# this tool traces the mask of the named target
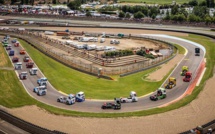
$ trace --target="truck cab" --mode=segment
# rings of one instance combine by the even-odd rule
[[[37,80],[38,85],[39,84],[43,82],[47,82],[48,81],[47,78],[44,77]]]
[[[38,69],[36,68],[31,68],[29,71],[30,74],[33,75],[37,75],[37,73]]]
[[[73,94],[69,94],[66,101],[66,104],[71,105],[75,103],[76,99],[76,98]]]
[[[27,72],[21,72],[19,75],[20,79],[23,80],[27,79]]]
[[[190,82],[192,78],[192,73],[190,72],[186,72],[185,77],[183,79],[184,82]]]
[[[19,62],[14,65],[15,66],[15,70],[21,70],[22,68],[22,62]]]
[[[85,96],[84,92],[81,91],[77,93],[75,97],[76,97],[76,100],[77,102],[81,102],[85,101]]]
[[[9,52],[9,56],[14,56],[15,51],[14,50],[10,50]]]

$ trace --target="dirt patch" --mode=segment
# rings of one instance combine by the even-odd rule
[[[148,77],[145,78],[152,80],[153,81],[158,81],[162,80],[165,76],[171,69],[175,67],[175,65],[177,65],[184,56],[183,54],[177,54],[174,58],[167,63],[166,64],[162,64],[161,67],[161,68],[150,74],[149,75]]]

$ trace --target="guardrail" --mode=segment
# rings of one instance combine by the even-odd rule
[[[65,134],[67,133],[61,132],[56,130],[52,131],[45,128],[43,128],[39,126],[33,124],[25,121],[10,114],[0,109],[0,118],[3,120],[7,121],[9,123],[14,125],[15,126],[16,126],[21,129],[27,132],[35,134]]]

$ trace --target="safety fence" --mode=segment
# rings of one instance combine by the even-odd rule
[[[12,115],[8,113],[3,110],[0,109],[0,117],[1,119],[6,121],[6,122],[10,123],[19,128],[27,132],[35,134],[67,134],[63,132],[61,132],[56,130],[52,131],[45,128],[43,128],[39,126],[33,124],[25,121]]]
[[[98,59],[95,55],[89,54],[83,54],[83,52],[75,49],[66,45],[60,43],[45,36],[41,36],[40,34],[32,32],[21,32],[16,30],[12,31],[7,30],[3,32],[0,33],[5,35],[8,34],[14,37],[20,38],[24,40],[42,52],[60,62],[68,66],[80,71],[90,74],[94,75],[98,75],[98,71],[102,68],[102,73],[103,77],[110,79],[112,79],[106,75],[124,74],[120,76],[123,76],[143,70],[159,65],[165,61],[172,59],[175,55],[173,52],[168,55],[161,57],[160,57],[153,59],[141,61],[135,60],[135,59],[131,61],[123,61],[127,63],[126,64],[122,66],[118,66],[106,67],[106,66],[111,63],[107,62],[104,62],[104,59]],[[169,45],[170,48],[173,48],[173,45],[164,41],[153,39],[135,35],[130,35],[132,39],[133,38],[139,38],[149,40],[151,41],[162,42]],[[107,59],[113,62],[114,62],[114,59]],[[96,64],[94,63],[97,62]]]

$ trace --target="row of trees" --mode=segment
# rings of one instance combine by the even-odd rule
[[[20,4],[29,4],[33,5],[34,4],[34,0],[11,0],[11,5],[15,4],[16,2],[20,2]]]
[[[193,9],[191,14],[187,14],[189,13],[184,9],[186,8],[178,8],[180,7],[176,5],[172,7],[171,11],[171,15],[167,10],[166,17],[163,19],[167,20],[171,20],[181,22],[185,21],[194,22],[206,22],[207,24],[209,23],[213,23],[215,22],[215,18],[214,17],[210,17],[209,12],[209,8],[206,6],[199,5],[198,2],[196,4],[196,0],[189,1],[194,5],[196,5]]]
[[[129,6],[125,5],[125,6],[120,7],[119,11],[120,10],[125,13],[129,12],[130,13],[135,14],[133,15],[137,17],[135,18],[139,18],[142,17],[147,16],[151,17],[156,16],[158,15],[160,11],[159,12],[159,7],[155,7],[154,5],[154,7],[138,6]]]

